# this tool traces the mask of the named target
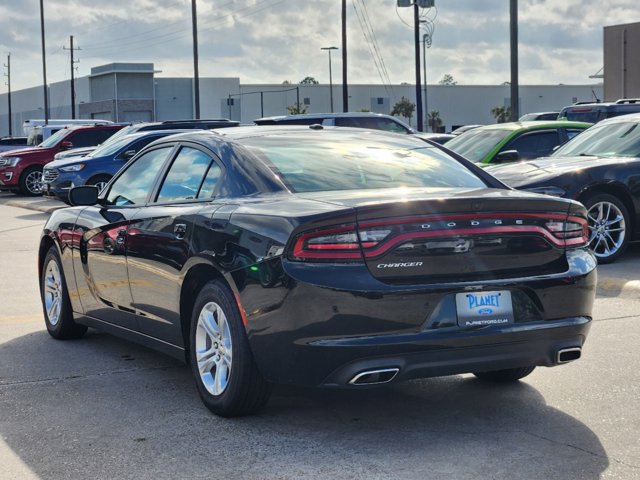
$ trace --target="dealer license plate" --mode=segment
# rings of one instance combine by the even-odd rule
[[[494,325],[504,325],[514,323],[514,318],[512,304],[511,291],[493,291],[471,292],[460,293],[456,294],[456,304],[458,325],[462,327],[468,327]]]

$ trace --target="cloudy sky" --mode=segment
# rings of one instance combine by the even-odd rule
[[[342,0],[198,0],[200,76],[239,77],[242,83],[279,83],[285,80],[297,82],[309,75],[328,84],[328,57],[321,47],[341,46],[340,16]],[[93,66],[114,62],[153,62],[163,76],[189,76],[193,74],[191,32],[191,0],[45,0],[47,71],[49,83],[69,79],[69,52],[63,49],[72,34],[80,48],[77,75],[87,75]],[[520,50],[520,80],[522,84],[592,83],[588,76],[602,68],[602,26],[640,21],[640,11],[635,0],[519,0]],[[448,72],[461,84],[499,84],[509,79],[509,0],[436,0],[437,8],[424,13],[434,26],[432,45],[427,54],[429,83],[434,83]],[[411,9],[396,8],[396,0],[347,0],[349,47],[349,79],[351,83],[413,82],[415,78]],[[0,59],[11,53],[13,90],[42,84],[39,0],[0,0]],[[339,82],[342,60],[338,51],[333,54],[334,81]],[[0,84],[0,92],[6,91],[6,86]]]

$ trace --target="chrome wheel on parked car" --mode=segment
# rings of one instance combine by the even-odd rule
[[[585,202],[588,209],[589,235],[589,245],[594,254],[600,262],[604,263],[611,262],[620,255],[626,246],[627,230],[627,213],[623,204],[614,197],[610,195],[603,194],[592,198]]]
[[[52,258],[48,263],[45,270],[43,300],[46,314],[50,324],[55,327],[58,323],[62,307],[63,292],[62,287],[62,281],[60,272],[56,258]]]
[[[31,167],[25,171],[20,179],[20,193],[25,195],[34,196],[41,195],[43,191],[42,169],[37,167]]]
[[[208,302],[202,309],[198,319],[195,342],[197,362],[201,380],[208,392],[216,396],[222,394],[227,387],[231,373],[232,363],[232,340],[226,315],[220,306],[214,302]]]

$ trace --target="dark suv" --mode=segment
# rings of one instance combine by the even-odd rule
[[[109,124],[107,125],[81,125],[64,127],[36,147],[19,149],[0,154],[0,190],[7,190],[31,196],[40,195],[42,191],[42,173],[44,165],[52,161],[56,153],[76,147],[84,147],[95,146],[103,142],[124,126]]]
[[[640,113],[640,99],[633,98],[629,99],[620,99],[615,102],[579,103],[570,106],[564,107],[561,111],[558,118],[566,119],[572,121],[577,121],[595,123],[608,118],[635,113]]]

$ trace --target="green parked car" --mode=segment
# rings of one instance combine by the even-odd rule
[[[530,121],[494,124],[480,127],[466,132],[447,142],[446,147],[475,163],[484,164],[496,164],[536,158],[549,155],[556,146],[563,144],[592,125],[592,123],[564,121]]]

